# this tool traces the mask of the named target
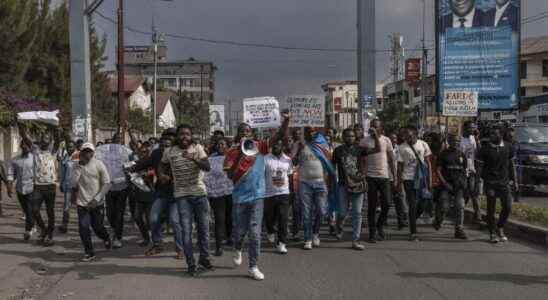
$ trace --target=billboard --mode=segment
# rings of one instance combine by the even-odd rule
[[[224,131],[226,123],[225,122],[225,114],[224,105],[209,105],[210,125],[210,132],[214,132],[216,130],[220,130]]]
[[[519,95],[519,56],[520,34],[520,14],[521,0],[436,0],[437,87],[438,110],[444,107],[445,95],[451,95],[455,93],[478,93],[478,110],[505,110],[517,107]]]
[[[405,81],[411,84],[417,83],[420,80],[421,76],[421,59],[419,58],[410,58],[412,59],[407,59],[405,62]]]

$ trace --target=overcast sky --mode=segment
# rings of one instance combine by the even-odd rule
[[[149,32],[154,15],[158,30],[165,33],[194,36],[204,38],[311,48],[356,48],[356,0],[173,0],[169,2],[162,0],[125,0],[125,21],[127,26]],[[322,94],[321,84],[329,80],[356,79],[356,53],[346,53],[295,51],[230,46],[171,38],[167,38],[169,60],[193,58],[215,62],[219,69],[216,75],[216,100],[221,101],[228,98],[235,99],[256,96],[280,96],[294,94]],[[377,28],[376,37],[377,49],[389,49],[389,35],[396,32],[404,35],[404,47],[410,49],[419,48],[422,30],[422,0],[378,0],[376,11]],[[115,25],[95,15],[94,20],[99,31],[106,33],[108,40],[108,69],[114,69],[116,37]],[[522,17],[531,16],[548,10],[548,0],[522,0]],[[548,35],[548,18],[523,26],[522,36]],[[434,48],[433,21],[433,10],[434,0],[425,0],[427,5],[426,20],[426,33],[427,47]],[[377,81],[387,80],[389,74],[389,53],[377,53]],[[133,45],[150,44],[151,36],[125,31],[125,43]],[[99,9],[102,14],[115,19],[118,0],[106,0]],[[418,56],[420,52],[406,51],[407,57]]]

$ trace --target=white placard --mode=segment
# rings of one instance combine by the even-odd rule
[[[325,127],[325,100],[321,98],[313,96],[296,96],[294,97],[289,97],[288,101],[291,117],[289,127]]]
[[[281,125],[280,117],[279,104],[276,98],[272,97],[260,97],[256,98],[250,98],[244,99],[243,104],[243,118],[244,122],[248,124],[253,128],[275,128]]]
[[[449,116],[474,117],[478,115],[478,93],[469,91],[445,91],[444,95],[443,108],[443,116]]]
[[[210,127],[210,132],[212,132],[216,130],[220,130],[224,131],[225,129],[225,114],[224,105],[209,105]]]

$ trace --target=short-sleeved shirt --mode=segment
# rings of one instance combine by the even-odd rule
[[[162,159],[162,163],[170,164],[173,179],[174,193],[174,197],[178,198],[190,196],[207,196],[206,187],[203,181],[204,173],[194,161],[183,157],[183,153],[187,152],[189,154],[196,160],[202,160],[207,158],[207,155],[201,145],[194,144],[183,150],[178,145],[165,150]]]
[[[411,148],[408,143],[404,143],[398,146],[398,162],[403,164],[402,175],[402,179],[407,181],[414,180],[418,163],[416,156]],[[431,150],[427,143],[421,140],[417,140],[413,148],[419,157],[424,164],[426,158],[432,154]]]
[[[56,163],[57,159],[55,155],[49,150],[45,150],[35,149],[33,153],[35,161],[34,167],[35,169],[35,176],[34,180],[36,185],[52,185],[56,184],[57,180],[57,175]]]
[[[265,158],[266,197],[271,197],[279,195],[287,195],[290,193],[289,186],[289,175],[293,174],[293,169],[292,160],[284,154],[278,157],[269,153]]]
[[[388,151],[392,152],[394,151],[393,146],[391,140],[387,137],[382,134],[379,138],[380,148],[380,152],[368,155],[366,161],[366,176],[374,178],[382,178],[386,179],[390,178],[390,174],[391,170],[388,163]],[[359,145],[372,149],[376,146],[374,145],[374,139],[369,136],[366,136]]]
[[[465,188],[466,176],[467,160],[465,155],[459,150],[453,150],[447,149],[442,151],[437,161],[437,165],[441,170],[442,175],[445,180],[455,188]]]
[[[367,149],[354,145],[350,146],[342,145],[335,149],[333,156],[333,162],[336,164],[338,172],[339,184],[346,184],[346,180],[349,175],[353,176],[360,172],[360,158],[367,156]]]
[[[467,159],[467,170],[471,173],[476,173],[475,165],[475,161],[477,150],[477,144],[475,138],[472,136],[468,137],[463,137],[460,144],[460,149]]]

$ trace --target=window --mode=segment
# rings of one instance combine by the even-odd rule
[[[521,97],[525,97],[526,95],[526,89],[525,87],[521,87],[520,90],[520,95]]]
[[[525,62],[521,62],[520,65],[520,78],[522,79],[526,79],[527,77],[527,63]]]
[[[542,65],[542,69],[543,71],[542,70],[543,77],[548,77],[548,60],[543,60]]]

